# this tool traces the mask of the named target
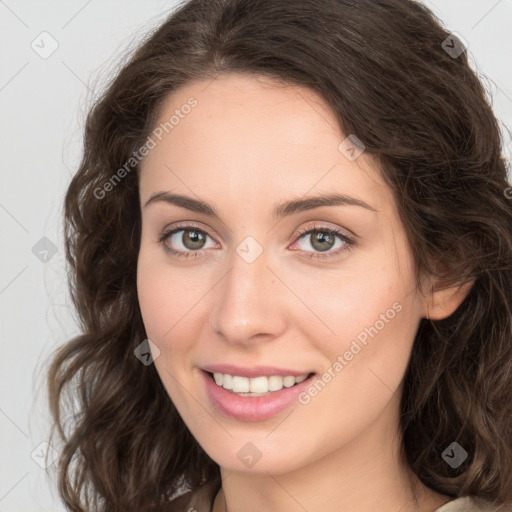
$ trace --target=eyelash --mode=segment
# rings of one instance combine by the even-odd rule
[[[304,257],[311,259],[326,260],[338,256],[343,253],[350,251],[355,243],[354,239],[346,235],[339,230],[331,227],[314,225],[313,227],[304,228],[296,234],[295,241],[296,241],[308,234],[315,232],[327,233],[331,235],[337,236],[344,242],[344,246],[335,251],[322,253],[317,251],[303,251],[307,253]],[[182,231],[196,231],[208,236],[213,239],[207,232],[194,225],[188,224],[173,227],[171,230],[164,231],[158,241],[162,244],[165,251],[174,256],[182,258],[197,258],[200,254],[202,250],[193,250],[183,251],[174,249],[170,247],[165,243],[167,239],[177,232]]]

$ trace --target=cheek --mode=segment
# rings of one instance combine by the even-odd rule
[[[379,332],[390,331],[412,320],[417,315],[416,294],[410,292],[414,287],[414,276],[410,269],[402,266],[400,270],[391,263],[387,263],[383,257],[378,257],[375,262],[364,260],[355,265],[348,265],[337,271],[318,273],[303,273],[299,280],[295,279],[296,296],[305,298],[304,303],[309,311],[303,317],[311,317],[310,325],[316,329],[316,334],[308,332],[308,339],[322,339],[325,346],[334,345],[343,346],[347,341],[358,337],[364,344],[365,334],[369,337],[368,330],[375,334],[374,326]],[[403,312],[408,310],[412,317]],[[303,321],[303,326],[308,325]]]
[[[394,252],[390,250],[360,261],[357,265],[348,265],[341,271],[327,274],[314,281],[302,278],[298,295],[307,297],[307,305],[315,315],[314,322],[302,322],[304,336],[327,358],[326,371],[330,368],[331,374],[337,375],[334,380],[326,374],[326,381],[336,380],[327,386],[337,390],[350,389],[361,396],[382,391],[382,400],[389,394],[383,383],[395,390],[407,366],[420,317],[418,296],[415,292],[415,273],[405,258],[397,266]]]
[[[158,346],[163,357],[159,358],[160,364],[173,361],[172,355],[194,348],[191,339],[199,339],[199,329],[207,323],[203,312],[208,309],[209,299],[208,290],[212,288],[212,280],[209,276],[208,270],[193,266],[185,267],[169,264],[165,256],[152,249],[141,247],[138,261],[137,276],[137,290],[140,309],[148,338]]]
[[[143,256],[139,258],[137,274],[137,288],[139,304],[147,335],[150,338],[160,339],[169,327],[166,313],[172,305],[169,302],[174,294],[165,293],[164,290],[162,276],[149,264],[147,264]]]
[[[163,263],[162,258],[157,252],[142,246],[139,254],[137,272],[137,290],[140,309],[148,338],[157,344],[162,353],[167,352],[168,344],[164,341],[169,339],[172,333],[172,328],[176,321],[176,311],[183,307],[182,291],[180,289],[182,285],[179,279],[179,272],[172,275],[170,266]],[[181,297],[181,302],[177,299]]]
[[[154,361],[155,366],[164,386],[175,405],[184,407],[183,397],[181,395],[179,383],[184,381],[185,367],[182,363],[187,346],[187,336],[183,334],[193,327],[188,323],[189,317],[186,313],[191,307],[190,302],[185,295],[191,293],[190,283],[186,284],[178,270],[172,269],[170,265],[166,265],[161,256],[141,247],[138,261],[137,276],[137,290],[140,309],[147,336],[159,349],[159,354]],[[178,340],[185,340],[181,344]]]

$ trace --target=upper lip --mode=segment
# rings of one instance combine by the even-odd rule
[[[214,364],[203,366],[202,369],[208,372],[227,374],[234,376],[240,376],[250,378],[262,376],[269,376],[273,375],[286,376],[299,376],[311,373],[311,371],[306,371],[294,370],[270,366],[253,366],[249,368],[245,368],[233,365],[225,364]]]

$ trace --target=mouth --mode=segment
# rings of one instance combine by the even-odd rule
[[[200,369],[199,373],[202,378],[209,401],[221,415],[241,421],[252,422],[263,421],[273,417],[283,412],[294,404],[298,405],[300,396],[314,381],[317,374],[313,372],[297,375],[261,375],[253,377],[245,377]]]
[[[249,397],[254,397],[267,396],[280,391],[284,388],[291,388],[312,377],[316,373],[312,372],[296,376],[290,375],[263,375],[249,378],[247,377],[217,372],[206,372],[217,386],[218,386],[229,392],[238,396]]]

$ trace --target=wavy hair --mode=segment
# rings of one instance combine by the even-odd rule
[[[53,351],[47,376],[52,428],[49,442],[61,444],[57,467],[59,498],[72,511],[139,511],[161,506],[185,486],[194,490],[206,483],[220,489],[220,470],[189,432],[164,388],[154,365],[142,366],[133,351],[146,337],[137,297],[136,275],[141,225],[136,154],[146,140],[168,95],[196,79],[214,79],[220,72],[259,75],[310,88],[328,102],[343,134],[355,134],[364,144],[396,198],[399,215],[409,240],[418,279],[424,273],[437,277],[443,286],[475,281],[467,297],[453,314],[442,320],[422,319],[416,335],[401,398],[402,458],[425,485],[453,497],[475,495],[491,500],[500,511],[512,505],[512,202],[498,124],[482,84],[468,63],[467,51],[455,56],[444,50],[449,33],[426,7],[412,0],[192,0],[180,4],[157,29],[150,33],[118,72],[91,109],[86,120],[83,156],[64,199],[64,236],[71,297],[79,318],[80,334]],[[468,458],[455,470],[440,455],[454,441],[468,452]],[[107,190],[105,185],[123,167],[123,179]]]

